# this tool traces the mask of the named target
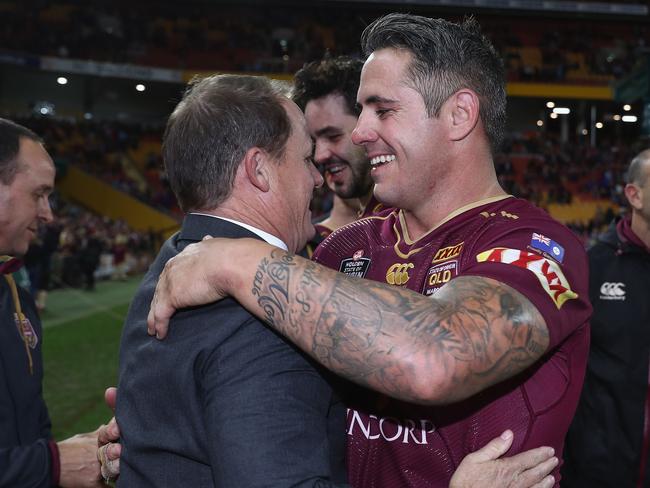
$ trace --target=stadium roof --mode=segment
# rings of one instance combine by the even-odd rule
[[[398,0],[344,0],[350,2],[381,4],[405,4],[421,6],[434,6],[458,8],[498,9],[541,11],[550,13],[555,12],[582,14],[597,14],[646,16],[649,12],[648,4],[638,3],[612,2],[594,2],[550,0],[411,0],[399,2]]]

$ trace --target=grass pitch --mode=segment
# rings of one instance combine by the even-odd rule
[[[104,403],[104,388],[117,385],[118,353],[122,326],[131,299],[142,277],[135,277],[123,282],[99,282],[95,291],[89,292],[76,289],[56,290],[50,293],[46,309],[41,316],[44,328],[43,336],[44,376],[44,395],[52,422],[54,439],[62,440],[72,435],[93,430],[110,419],[112,413]]]

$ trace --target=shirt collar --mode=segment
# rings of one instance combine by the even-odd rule
[[[0,256],[0,274],[10,274],[17,271],[24,264],[20,259],[9,256]]]
[[[276,247],[283,249],[284,251],[288,251],[288,246],[282,240],[275,236],[269,233],[248,224],[232,219],[214,215],[197,212],[191,212],[191,214],[211,217],[227,221],[244,228],[255,234],[261,238],[268,243]]]

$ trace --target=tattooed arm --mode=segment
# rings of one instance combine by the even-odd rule
[[[252,313],[261,318],[329,369],[353,381],[396,398],[423,404],[440,404],[461,400],[514,375],[531,365],[545,352],[549,341],[547,327],[541,315],[528,299],[507,285],[488,278],[473,276],[461,276],[449,282],[432,297],[426,297],[405,289],[346,276],[258,241],[214,239],[200,243],[170,261],[159,281],[149,318],[149,331],[164,337],[168,321],[175,309],[212,301],[226,295],[232,295]]]

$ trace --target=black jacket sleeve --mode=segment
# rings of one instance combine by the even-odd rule
[[[50,453],[48,444],[49,440],[44,437],[29,445],[4,448],[0,448],[0,488],[46,488],[51,486],[51,468]]]

